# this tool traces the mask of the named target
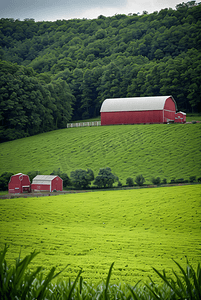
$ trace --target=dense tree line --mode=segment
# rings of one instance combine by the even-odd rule
[[[66,99],[72,99],[67,101],[73,110],[72,115],[72,120],[84,119],[98,116],[101,104],[105,98],[114,97],[129,97],[171,94],[175,99],[179,109],[188,112],[201,112],[201,106],[201,12],[201,4],[196,5],[194,0],[177,5],[175,9],[168,8],[150,14],[145,11],[142,15],[134,14],[106,17],[102,15],[93,20],[79,19],[36,22],[32,19],[27,19],[23,21],[11,19],[0,19],[0,38],[1,42],[0,59],[16,64],[13,68],[17,69],[21,76],[26,77],[24,84],[28,84],[28,79],[38,92],[38,97],[35,93],[35,100],[48,109],[48,116],[47,121],[39,121],[30,119],[28,133],[35,134],[37,126],[43,131],[62,127],[67,119],[71,118],[71,109],[66,117],[66,110],[61,112],[60,110]],[[14,94],[11,100],[8,92],[9,102],[16,98]],[[27,124],[24,117],[23,124]],[[25,130],[23,126],[20,130]]]
[[[19,65],[4,61],[0,61],[0,140],[3,141],[10,140],[40,133],[51,130],[65,127],[67,122],[71,119],[72,111],[72,103],[74,98],[70,91],[69,87],[66,82],[60,79],[52,81],[47,84],[36,73],[32,68]]]

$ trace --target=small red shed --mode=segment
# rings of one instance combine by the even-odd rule
[[[30,188],[31,186],[29,176],[21,173],[19,173],[12,176],[11,177],[8,185],[8,189],[9,193],[17,193],[30,192]]]
[[[63,189],[63,181],[59,176],[55,175],[38,175],[32,179],[31,190],[36,191],[46,191],[53,192],[54,190],[58,191],[62,191]]]
[[[178,123],[186,123],[186,113],[179,111],[181,112],[177,112],[175,115],[175,122]]]
[[[175,120],[176,106],[176,102],[172,96],[155,96],[151,97],[144,97],[126,98],[122,98],[106,99],[102,104],[100,112],[101,112],[101,125],[128,124],[153,123],[167,123]]]

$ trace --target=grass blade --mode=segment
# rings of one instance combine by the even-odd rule
[[[49,274],[46,277],[44,281],[40,287],[39,288],[37,294],[38,294],[37,299],[38,300],[43,299],[45,295],[46,289],[48,285],[53,278],[53,275],[55,271],[55,267],[54,267],[50,270]]]
[[[107,300],[108,299],[107,294],[110,280],[113,266],[114,266],[114,262],[113,262],[110,267],[107,278],[106,282],[105,293],[105,300]]]
[[[67,300],[70,300],[71,298],[72,293],[79,278],[82,272],[82,269],[81,269],[78,274],[70,289],[70,290]]]
[[[189,277],[187,275],[189,273],[189,275],[190,277],[190,272],[186,272],[188,273],[186,274],[186,273],[184,269],[182,268],[180,264],[173,259],[173,260],[177,265],[181,271],[183,275],[185,283],[186,283],[187,291],[186,291],[184,287],[184,293],[188,295],[186,296],[190,296],[190,299],[194,299],[191,297],[193,297],[192,292],[192,287]],[[178,280],[178,275],[175,274],[175,271],[174,273]],[[187,270],[189,268],[188,264],[187,266]]]

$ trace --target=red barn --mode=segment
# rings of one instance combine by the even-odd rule
[[[54,190],[58,191],[62,191],[63,189],[63,181],[59,176],[55,175],[38,175],[34,178],[33,178],[31,186],[31,190],[36,191],[44,191],[53,192]]]
[[[181,112],[176,113],[175,116],[175,122],[178,123],[186,123],[186,113],[179,111]]]
[[[101,125],[128,124],[153,123],[167,123],[175,120],[176,106],[176,102],[172,96],[155,96],[151,97],[144,97],[126,98],[122,98],[106,99],[102,104],[100,112],[101,112]]]
[[[19,173],[12,176],[11,177],[8,185],[8,189],[9,193],[22,193],[26,191],[26,192],[30,192],[30,185],[31,187],[29,176],[21,173]]]

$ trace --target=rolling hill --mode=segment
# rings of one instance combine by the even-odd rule
[[[67,281],[69,277],[74,280],[79,270],[83,268],[83,279],[93,283],[97,283],[106,278],[110,264],[115,261],[114,269],[112,273],[112,282],[118,283],[123,282],[134,284],[141,280],[145,281],[150,275],[153,280],[159,280],[152,270],[152,266],[160,271],[164,269],[169,273],[176,266],[172,259],[182,264],[186,264],[186,255],[192,265],[196,265],[200,260],[200,246],[201,242],[200,229],[201,212],[200,207],[200,185],[191,185],[187,186],[180,186],[116,191],[104,191],[70,194],[48,197],[9,199],[1,200],[0,221],[0,250],[5,244],[9,245],[8,258],[9,265],[17,256],[21,249],[21,257],[35,250],[41,252],[33,261],[30,267],[34,269],[41,264],[47,272],[53,266],[60,272],[68,263],[69,265],[61,275]]]
[[[130,125],[89,127],[62,129],[0,144],[0,155],[1,159],[0,174],[4,172],[11,172],[16,173],[21,172],[26,174],[31,171],[40,171],[41,174],[49,174],[54,170],[59,168],[70,176],[70,172],[77,169],[85,169],[89,168],[93,170],[96,177],[100,168],[106,167],[110,167],[113,173],[117,175],[122,184],[126,184],[126,178],[131,177],[135,180],[135,176],[141,174],[146,178],[146,183],[150,183],[152,176],[156,177],[158,176],[162,179],[166,178],[168,181],[174,178],[180,178],[189,179],[189,176],[195,176],[200,177],[201,173],[201,150],[200,145],[201,139],[201,124],[182,124]]]

